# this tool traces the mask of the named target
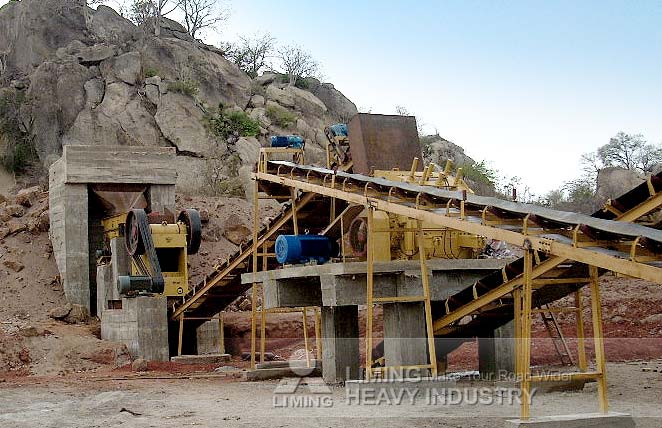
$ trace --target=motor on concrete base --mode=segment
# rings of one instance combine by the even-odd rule
[[[328,237],[320,235],[281,235],[277,238],[275,246],[277,261],[282,264],[301,264],[308,263],[312,261],[322,264],[328,262],[338,251],[338,245]]]

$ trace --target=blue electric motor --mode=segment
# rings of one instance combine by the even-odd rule
[[[338,251],[337,243],[325,236],[319,235],[280,235],[277,239],[275,245],[275,249],[277,261],[282,264],[304,264],[315,260],[319,264],[327,263]]]
[[[347,137],[348,135],[348,129],[347,124],[342,123],[338,123],[330,126],[327,128],[329,133],[334,137]]]
[[[271,136],[271,147],[300,149],[304,147],[305,143],[303,137],[295,135],[289,135],[285,136]]]

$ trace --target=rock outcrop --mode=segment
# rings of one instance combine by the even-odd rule
[[[634,171],[617,167],[607,167],[602,169],[598,172],[596,195],[598,200],[602,201],[619,196],[645,181],[645,177]]]
[[[268,73],[253,80],[224,57],[219,49],[193,40],[181,25],[168,19],[163,19],[160,38],[145,32],[107,6],[92,9],[82,0],[25,0],[10,3],[0,8],[0,88],[11,86],[25,95],[21,113],[40,160],[46,167],[59,158],[65,144],[173,146],[177,149],[180,191],[207,192],[213,181],[235,179],[247,181],[261,145],[267,145],[270,134],[302,134],[307,140],[308,159],[322,161],[326,139],[322,130],[329,124],[347,120],[357,113],[356,106],[330,84],[308,79],[308,91],[281,83],[280,75]],[[260,124],[257,138],[242,139],[236,134],[221,137],[210,132],[209,120],[220,108],[229,111],[243,111]]]
[[[439,165],[443,168],[447,160],[451,160],[456,167],[475,164],[474,159],[466,155],[463,148],[445,139],[438,135],[431,135],[420,138],[423,146],[423,155],[426,163],[433,162]]]

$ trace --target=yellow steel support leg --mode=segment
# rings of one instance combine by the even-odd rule
[[[341,228],[340,238],[341,242],[341,255],[343,263],[347,262],[346,261],[345,239],[344,232],[344,218],[341,214],[340,220]]]
[[[418,232],[418,246],[421,271],[421,275],[423,290],[425,313],[428,347],[431,369],[431,375],[433,378],[437,376],[437,362],[434,335],[433,323],[431,309],[429,275],[426,260],[426,256],[424,244],[425,240],[422,222],[417,220]]]
[[[267,312],[264,307],[264,283],[260,287],[262,299],[261,301],[262,303],[260,310],[260,363],[263,364],[265,356],[266,348],[266,320]]]
[[[264,306],[265,299],[264,284],[262,284],[260,288],[261,292],[261,307],[260,313],[261,317],[260,334],[260,363],[263,364],[265,356],[266,348],[266,320],[267,312]],[[268,247],[265,241],[262,247],[262,270],[265,271],[268,269],[268,258],[267,253]]]
[[[304,347],[306,355],[306,359],[307,367],[310,368],[311,366],[309,350],[308,336],[307,319],[307,306],[302,309],[303,324],[304,342]]]
[[[296,195],[297,193],[296,188],[291,188],[291,192],[292,216],[294,235],[298,235],[299,234],[298,223],[297,212],[296,199]]]
[[[254,221],[252,249],[252,268],[254,279],[258,269],[258,252],[259,248],[258,243],[259,217],[259,210],[258,183],[256,180],[254,187],[254,193],[253,216]],[[252,287],[251,318],[251,369],[256,369],[256,330],[257,324],[256,320],[257,300],[257,283],[253,282]]]
[[[575,300],[577,331],[578,364],[579,371],[585,372],[588,367],[586,355],[585,342],[584,322],[583,307],[583,300],[580,289],[575,292]]]
[[[178,346],[178,356],[182,356],[183,336],[183,331],[184,315],[182,314],[179,318],[179,325]]]
[[[518,380],[522,379],[521,357],[522,355],[522,345],[521,341],[522,337],[521,333],[522,319],[522,307],[521,294],[522,296],[521,288],[516,288],[513,292],[514,305],[515,341],[515,373]]]
[[[530,376],[531,340],[531,320],[532,298],[532,280],[533,258],[532,251],[527,249],[524,254],[524,279],[523,288],[522,319],[521,323],[522,335],[521,381],[521,418],[527,420],[530,415]]]
[[[373,304],[374,272],[374,247],[375,243],[374,236],[374,217],[373,209],[369,206],[367,216],[368,229],[367,232],[367,288],[366,293],[367,299],[366,328],[366,350],[365,375],[367,380],[370,380],[372,376],[372,354],[373,340],[372,336],[373,330]]]
[[[606,366],[604,350],[604,341],[602,323],[602,310],[600,298],[598,268],[590,265],[589,269],[591,281],[591,292],[592,314],[593,329],[596,360],[596,371],[601,374],[597,380],[598,384],[598,391],[600,408],[601,412],[608,413],[607,383],[606,382]]]

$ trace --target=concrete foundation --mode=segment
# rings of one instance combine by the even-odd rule
[[[221,337],[220,324],[218,320],[211,320],[202,324],[196,329],[197,347],[198,355],[221,354],[225,354],[225,349],[223,341]]]
[[[112,256],[111,262],[105,265],[101,265],[97,266],[96,290],[97,308],[97,315],[103,324],[103,312],[108,309],[112,309],[117,303],[121,301],[117,285],[118,276],[129,274],[130,265],[130,261],[123,238],[115,238],[110,241],[110,245]]]
[[[169,207],[174,210],[176,173],[172,165],[176,156],[173,148],[119,146],[115,147],[89,146],[64,146],[62,157],[49,168],[49,188],[50,232],[55,258],[60,272],[67,301],[87,307],[91,314],[95,314],[99,300],[96,295],[95,253],[103,241],[98,236],[100,228],[99,222],[105,215],[102,204],[90,203],[90,189],[95,186],[105,186],[107,190],[126,191],[128,187],[139,192],[144,191],[149,210],[161,211]]]
[[[384,325],[384,351],[385,363],[386,367],[420,365],[428,364],[427,339],[424,307],[423,303],[396,303],[383,305]]]
[[[630,415],[611,412],[606,414],[597,413],[540,417],[523,420],[518,419],[506,421],[505,426],[507,428],[529,427],[536,428],[587,428],[591,427],[600,428],[635,428],[635,424],[633,419]]]
[[[197,364],[214,365],[219,364],[230,361],[231,357],[229,354],[222,354],[216,353],[218,354],[194,355],[187,355],[175,356],[171,358],[171,361],[181,364],[187,364],[192,365]]]
[[[367,266],[365,262],[333,263],[316,266],[299,266],[242,275],[242,282],[246,284],[254,282],[263,283],[265,288],[265,307],[269,309],[284,307],[322,306],[323,366],[323,377],[327,383],[337,383],[358,378],[359,369],[358,306],[366,304],[366,274]],[[384,355],[387,366],[419,365],[428,364],[428,358],[424,306],[421,302],[384,304]],[[437,259],[428,261],[432,301],[441,301],[472,284],[487,274],[504,266],[507,262],[503,260],[446,260]],[[417,296],[423,295],[419,261],[375,262],[374,297]],[[488,364],[492,371],[511,370],[512,356],[503,358],[501,352],[509,352],[513,345],[489,337],[489,356],[483,344],[483,365]],[[497,334],[504,338],[509,334],[507,329]],[[444,356],[440,355],[438,359],[443,360]]]
[[[512,321],[493,331],[492,335],[478,339],[479,351],[479,370],[483,378],[488,379],[498,380],[506,378],[515,371],[515,336],[514,321]]]
[[[167,313],[167,299],[162,297],[142,296],[133,298],[121,298],[121,309],[108,309],[104,311],[101,326],[101,339],[124,343],[127,347],[132,357],[158,361],[169,361],[169,353]]]
[[[360,363],[359,345],[358,306],[343,306],[341,307],[321,307],[321,313],[322,347],[323,351],[322,368],[322,376],[325,382],[333,384],[343,382],[349,379],[358,379]]]

